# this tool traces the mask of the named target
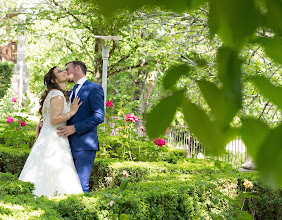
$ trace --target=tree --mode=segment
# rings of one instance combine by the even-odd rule
[[[190,0],[164,1],[160,0],[152,1],[135,1],[125,0],[121,3],[117,1],[99,1],[83,0],[97,6],[105,16],[110,17],[117,11],[125,8],[133,11],[145,5],[156,5],[171,11],[182,12],[195,9],[207,2],[209,10],[208,18],[209,36],[212,40],[216,34],[222,40],[222,46],[218,48],[216,58],[217,66],[218,84],[202,79],[196,81],[210,108],[210,114],[187,98],[184,90],[172,91],[172,95],[162,99],[152,110],[148,115],[146,129],[150,137],[154,138],[162,134],[171,122],[177,109],[181,108],[185,115],[185,119],[192,131],[206,147],[207,152],[217,155],[223,151],[227,143],[238,135],[242,136],[250,155],[254,160],[266,181],[273,186],[282,186],[282,177],[281,173],[282,167],[282,126],[281,122],[272,128],[259,119],[247,117],[240,117],[241,127],[234,127],[230,124],[238,114],[239,110],[242,108],[243,90],[242,86],[243,74],[242,70],[243,60],[240,54],[245,45],[261,45],[267,55],[275,62],[282,64],[281,50],[282,40],[282,25],[281,21],[282,5],[280,0],[263,1],[243,0],[226,1],[222,0],[204,0],[200,1]],[[262,75],[255,74],[246,79],[256,87],[264,97],[281,111],[282,107],[282,85],[277,85]],[[190,67],[186,65],[180,65],[171,69],[166,75],[173,83],[163,85],[169,91],[182,75],[190,74]],[[269,146],[266,151],[264,146]]]

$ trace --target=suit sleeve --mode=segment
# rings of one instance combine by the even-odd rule
[[[91,90],[89,96],[90,100],[90,104],[91,112],[92,112],[91,116],[87,119],[75,124],[75,128],[76,128],[78,134],[82,134],[89,131],[103,122],[104,122],[104,94],[103,89],[100,84],[96,84]]]

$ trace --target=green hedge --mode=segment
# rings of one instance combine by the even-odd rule
[[[124,162],[105,160],[97,160],[96,168],[100,165],[100,172],[105,166],[107,171],[100,175],[100,179],[105,173],[109,172],[113,178],[111,187],[102,189],[98,187],[93,193],[82,195],[60,196],[49,199],[43,197],[37,198],[32,195],[33,184],[20,182],[15,175],[0,173],[0,194],[1,198],[0,207],[0,219],[4,219],[13,216],[14,219],[24,219],[23,216],[33,216],[38,215],[40,219],[105,219],[116,218],[122,214],[126,214],[132,219],[197,219],[202,218],[209,219],[246,219],[241,216],[240,218],[235,211],[242,207],[236,203],[231,203],[223,196],[216,191],[218,191],[235,200],[238,195],[238,190],[244,191],[242,183],[243,178],[253,181],[254,185],[253,192],[261,198],[248,198],[244,204],[244,208],[252,214],[257,219],[279,219],[281,211],[281,191],[276,191],[268,189],[259,182],[259,177],[257,173],[246,173],[242,174],[235,171],[228,166],[222,166],[220,170],[215,166],[213,162],[201,161],[187,161],[184,165],[178,164],[171,164],[164,162],[149,163],[143,162]],[[124,178],[121,174],[123,169],[128,170],[130,182],[126,190],[122,191],[114,183],[119,184]],[[10,206],[20,205],[24,209],[19,211],[14,211]],[[215,189],[207,187],[209,182],[215,185]],[[112,208],[109,204],[111,200],[115,202]],[[107,182],[102,185],[106,186]],[[210,216],[217,216],[213,218]]]
[[[9,179],[12,181],[2,181],[6,188],[0,188],[2,204],[6,206],[0,206],[0,218],[5,219],[9,217],[15,219],[23,219],[24,216],[35,217],[42,219],[114,219],[122,214],[127,214],[130,219],[196,219],[201,216],[203,217],[208,216],[209,209],[214,208],[223,211],[228,209],[225,202],[220,206],[212,207],[207,201],[213,200],[212,196],[205,194],[202,186],[198,186],[197,181],[190,181],[154,182],[142,182],[135,184],[131,182],[126,190],[120,192],[119,188],[101,190],[98,192],[84,195],[60,196],[49,199],[42,197],[39,198],[31,196],[32,184],[20,182],[13,175],[11,179],[11,174],[0,174],[0,179]],[[13,205],[20,205],[23,209],[19,211],[13,210]],[[110,199],[115,201],[113,207],[109,206]],[[10,192],[6,190],[9,187],[17,189]]]
[[[140,145],[141,152],[154,148],[152,159],[145,154],[146,161],[125,161],[121,159],[120,152],[121,145],[113,138],[110,146],[115,146],[106,152],[116,153],[116,158],[111,159],[105,154],[101,154],[95,161],[90,182],[93,192],[100,191],[92,195],[68,196],[55,201],[44,198],[35,198],[31,193],[32,185],[23,183],[17,179],[29,154],[29,150],[16,149],[0,146],[0,172],[7,172],[0,179],[1,186],[0,190],[1,200],[15,205],[20,204],[24,207],[28,207],[26,213],[37,212],[35,207],[32,203],[37,202],[40,210],[40,218],[53,219],[65,218],[70,219],[85,219],[89,217],[96,219],[114,218],[124,213],[135,219],[175,219],[196,219],[200,217],[207,218],[230,219],[232,216],[238,218],[238,206],[234,200],[234,205],[230,204],[219,192],[234,199],[238,196],[237,192],[244,191],[242,180],[247,179],[254,182],[253,192],[259,198],[248,198],[245,202],[243,208],[253,215],[257,219],[279,219],[282,211],[281,191],[274,191],[264,186],[261,182],[257,173],[240,173],[227,164],[210,160],[187,159],[182,153],[178,158],[178,150],[162,148],[156,148],[148,143]],[[127,190],[120,192],[118,188],[124,178],[122,174],[124,170],[128,171],[130,182]],[[20,212],[16,214],[0,205],[0,214],[7,215],[15,214],[15,219],[20,219],[24,214]],[[110,208],[109,203],[112,198],[117,198],[114,206]],[[139,146],[133,148],[138,154]],[[157,161],[151,162],[158,154]],[[217,189],[212,189],[214,183]],[[7,173],[15,174],[15,177]]]
[[[30,150],[26,149],[17,149],[9,148],[0,145],[0,171],[19,175],[27,159],[30,152]]]
[[[10,62],[4,62],[0,61],[0,99],[4,97],[6,94],[6,93],[10,86],[12,74],[14,69],[14,63]]]

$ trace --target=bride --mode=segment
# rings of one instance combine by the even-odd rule
[[[79,98],[75,98],[75,99],[70,106],[67,104],[68,98],[67,92],[65,91],[67,83],[69,79],[67,72],[53,66],[44,77],[44,83],[47,88],[45,92],[42,95],[40,101],[40,107],[39,111],[43,119],[43,125],[38,138],[33,147],[21,173],[19,177],[20,180],[34,183],[35,189],[33,192],[37,197],[42,195],[50,197],[60,194],[74,194],[83,193],[83,191],[76,171],[71,153],[70,146],[67,138],[59,137],[57,133],[57,128],[66,125],[66,121],[71,117],[76,114],[81,104]]]

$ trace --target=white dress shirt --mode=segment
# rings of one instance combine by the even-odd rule
[[[87,82],[87,78],[85,77],[81,78],[76,84],[78,84],[78,86],[75,92],[75,97],[76,97],[80,89],[85,82],[86,80]],[[70,101],[73,95],[73,90],[69,98]]]

